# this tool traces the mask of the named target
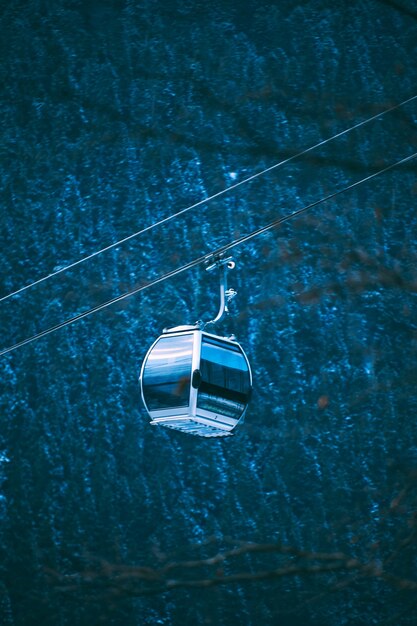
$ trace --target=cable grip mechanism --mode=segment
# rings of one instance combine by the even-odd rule
[[[226,257],[220,256],[216,258],[211,257],[206,260],[206,271],[211,272],[217,269],[220,269],[220,304],[218,313],[214,319],[206,323],[205,325],[211,324],[215,324],[223,319],[224,316],[229,314],[228,304],[237,294],[236,290],[227,287],[227,272],[230,270],[235,268],[236,264],[232,257]]]

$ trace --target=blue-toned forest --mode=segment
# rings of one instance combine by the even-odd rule
[[[195,626],[355,626],[416,624],[417,615],[417,160],[410,160],[235,248],[230,284],[238,292],[223,328],[236,335],[250,359],[254,376],[253,396],[246,418],[233,437],[206,439],[152,426],[141,402],[138,378],[145,353],[164,328],[212,318],[218,308],[218,280],[199,265],[0,357],[0,626]],[[1,351],[140,286],[417,152],[417,99],[346,133],[341,132],[417,95],[417,8],[411,0],[306,1],[226,0],[15,0],[2,3],[0,17],[1,149],[1,298],[52,273],[56,275],[0,302]],[[335,135],[335,139],[186,213],[62,272],[57,271]]]

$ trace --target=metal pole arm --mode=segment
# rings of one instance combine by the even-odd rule
[[[227,290],[227,272],[235,267],[235,263],[232,257],[226,258],[219,258],[205,268],[208,271],[212,271],[219,267],[221,271],[220,278],[220,303],[219,310],[215,318],[206,324],[215,324],[224,318],[223,317],[229,313],[228,307],[228,303],[237,293],[231,289]]]

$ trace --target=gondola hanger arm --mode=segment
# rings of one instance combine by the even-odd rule
[[[231,256],[227,257],[222,255],[217,258],[213,258],[206,260],[206,271],[211,272],[219,268],[220,272],[220,303],[218,312],[215,318],[205,324],[205,326],[215,324],[222,320],[224,316],[229,314],[228,304],[230,301],[237,293],[235,290],[227,288],[227,272],[235,268],[235,262]]]

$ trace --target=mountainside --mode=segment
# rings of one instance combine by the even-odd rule
[[[2,356],[0,455],[0,624],[10,626],[165,625],[318,626],[406,625],[415,623],[416,609],[417,332],[416,315],[417,271],[416,162],[412,159],[325,202],[232,250],[236,266],[229,283],[238,293],[223,331],[236,334],[252,365],[255,391],[245,421],[234,437],[208,440],[149,426],[137,380],[144,355],[163,328],[212,318],[218,307],[218,278],[198,266]],[[88,259],[1,302],[2,350],[125,293],[417,152],[417,99],[345,133],[350,128],[416,95],[417,12],[412,1],[306,2],[159,0],[17,0],[3,7],[0,74],[3,87],[0,172],[2,193],[1,297],[92,254]],[[317,144],[321,145],[214,199],[99,254],[93,254]],[[270,545],[257,552],[249,542]],[[232,550],[227,559],[206,560]]]

